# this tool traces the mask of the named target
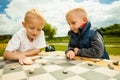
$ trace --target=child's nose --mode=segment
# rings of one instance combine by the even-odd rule
[[[37,30],[34,30],[34,34],[37,34]]]

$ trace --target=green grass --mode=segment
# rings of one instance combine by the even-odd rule
[[[120,43],[120,37],[104,37],[104,41],[107,43],[112,43],[110,42],[115,43]]]
[[[113,47],[115,48],[111,47],[107,47],[106,49],[109,55],[120,55],[120,47]],[[63,51],[65,51],[67,47],[67,44],[61,45],[63,44],[56,44],[52,43],[54,44],[50,43],[50,45],[54,45],[56,50]]]
[[[109,55],[120,55],[120,47],[118,48],[113,48],[107,47],[106,49]]]
[[[49,45],[54,45],[56,50],[59,51],[65,51],[67,47],[67,44],[63,43],[64,44],[56,43],[49,43]]]

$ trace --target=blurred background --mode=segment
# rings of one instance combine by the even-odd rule
[[[114,56],[112,59],[117,59],[116,57],[120,58],[120,17],[119,19],[120,13],[120,0],[0,0],[0,56],[2,56],[6,46],[9,40],[18,30],[22,28],[22,24],[21,23],[27,10],[31,9],[32,8],[37,8],[42,11],[45,17],[46,21],[47,21],[43,30],[45,31],[47,45],[51,45],[55,46],[55,50],[64,51],[66,50],[69,39],[69,37],[67,36],[68,30],[69,32],[69,27],[66,21],[65,16],[66,13],[69,9],[77,7],[82,7],[88,12],[89,20],[92,24],[92,27],[99,28],[104,35],[105,45],[109,55]]]

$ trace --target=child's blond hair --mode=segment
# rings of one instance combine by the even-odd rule
[[[88,16],[86,11],[84,11],[86,10],[81,7],[77,7],[79,8],[74,8],[68,11],[66,15],[66,19],[67,18],[72,14],[79,16],[77,17],[85,18],[85,16],[88,20]]]
[[[28,10],[25,15],[24,19],[25,23],[28,19],[29,18],[37,17],[39,19],[45,23],[45,20],[43,15],[42,12],[35,8]]]

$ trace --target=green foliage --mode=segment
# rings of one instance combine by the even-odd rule
[[[120,24],[115,24],[108,26],[104,28],[102,28],[104,27],[100,28],[100,30],[104,35],[115,35],[119,36],[120,34]]]
[[[0,35],[0,43],[8,43],[8,42],[11,38],[13,36],[9,34],[7,35]]]
[[[3,56],[3,53],[5,49],[7,44],[5,43],[0,43],[0,56]]]
[[[43,29],[45,33],[45,36],[49,38],[53,38],[56,33],[56,30],[58,30],[50,25],[52,24],[48,24],[46,21],[44,28]]]

